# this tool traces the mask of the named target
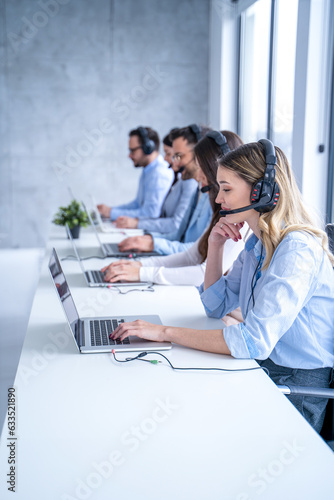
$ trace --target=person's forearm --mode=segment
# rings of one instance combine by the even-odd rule
[[[223,250],[224,246],[220,244],[209,244],[207,258],[207,262],[204,281],[204,290],[205,290],[215,283],[222,277],[223,271]]]
[[[230,351],[225,341],[222,330],[199,330],[175,327],[165,327],[164,340],[179,344],[188,347],[203,351],[230,355]]]
[[[205,266],[200,264],[195,266],[177,267],[163,267],[165,266],[150,267],[144,266],[140,268],[140,280],[163,285],[188,285],[199,286],[203,283]]]

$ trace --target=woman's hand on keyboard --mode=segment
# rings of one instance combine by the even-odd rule
[[[121,281],[136,282],[140,281],[139,269],[142,264],[137,261],[120,260],[115,262],[101,269],[101,272],[104,273],[104,280],[107,282],[113,283]]]
[[[143,320],[137,320],[132,322],[124,323],[118,326],[110,336],[114,340],[119,338],[122,341],[129,336],[136,336],[144,339],[161,342],[165,340],[165,335],[166,327],[162,325],[158,325],[152,324]]]

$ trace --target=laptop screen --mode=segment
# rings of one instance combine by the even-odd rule
[[[55,249],[53,249],[49,262],[49,269],[56,288],[60,299],[64,309],[65,314],[70,325],[73,333],[75,334],[75,323],[79,320],[79,316],[68,285],[65,276],[63,272],[57,255]]]
[[[66,224],[66,231],[69,239],[70,239],[75,255],[80,266],[81,270],[85,277],[85,270],[83,266],[77,249],[73,238],[70,231],[67,222]]]
[[[99,243],[101,247],[102,245],[102,243],[99,237],[98,232],[95,226],[94,221],[93,221],[90,213],[87,209],[84,203],[85,202],[81,202],[81,204],[87,215],[90,223],[93,229],[94,233],[97,238],[97,239]]]

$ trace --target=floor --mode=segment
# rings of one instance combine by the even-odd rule
[[[38,284],[40,268],[44,254],[44,249],[38,248],[31,249],[0,249],[0,274],[1,278],[0,285],[0,432],[2,428],[7,409],[7,400],[8,388],[13,386],[14,381],[23,343],[25,336],[34,295]]]

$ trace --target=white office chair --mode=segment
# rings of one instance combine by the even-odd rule
[[[334,450],[334,379],[332,372],[332,379],[331,388],[327,389],[300,386],[278,385],[277,386],[282,393],[286,395],[299,395],[316,397],[329,398],[328,404],[327,405],[324,423],[320,434],[327,442],[330,447]],[[334,223],[326,224],[326,231],[329,241],[329,246],[332,253],[334,254]],[[333,319],[333,329],[334,327],[334,317]]]

